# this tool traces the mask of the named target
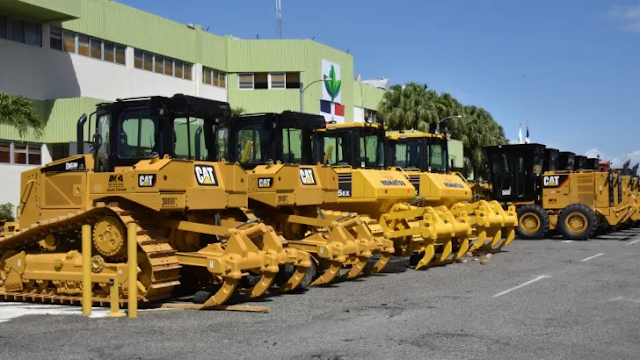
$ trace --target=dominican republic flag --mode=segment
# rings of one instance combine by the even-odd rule
[[[325,100],[320,100],[320,114],[324,116],[326,122],[333,121],[337,123],[344,123],[345,111],[345,106],[341,104]]]

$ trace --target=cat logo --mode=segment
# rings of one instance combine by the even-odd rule
[[[315,177],[314,176],[313,169],[307,168],[303,168],[299,170],[300,174],[300,178],[302,182],[303,185],[316,185]]]
[[[138,183],[139,187],[154,187],[155,185],[156,179],[156,175],[154,174],[148,174],[144,175],[140,174],[139,177]]]
[[[258,181],[258,187],[261,188],[269,188],[272,186],[272,182],[273,178],[259,178]]]
[[[544,186],[546,186],[555,187],[559,185],[559,176],[544,176],[543,181]]]
[[[198,184],[204,186],[217,186],[217,181],[213,166],[199,165],[195,165],[195,173]]]

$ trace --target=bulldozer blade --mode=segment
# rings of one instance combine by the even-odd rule
[[[428,267],[435,255],[435,245],[433,244],[428,244],[425,248],[424,255],[415,267],[414,266],[415,270],[420,270]]]
[[[362,274],[364,269],[367,265],[368,257],[358,257],[353,264],[350,269],[342,278],[347,279],[353,279],[357,277],[361,274]]]
[[[459,245],[458,250],[455,254],[452,260],[458,260],[468,252],[470,247],[469,242],[469,240],[465,238]]]
[[[487,240],[487,235],[486,231],[479,231],[476,239],[470,247],[468,251],[473,252],[480,248],[480,247],[484,245]]]
[[[259,297],[266,293],[275,281],[276,275],[275,273],[263,273],[261,277],[259,282],[253,287],[252,287],[250,292],[248,292],[246,296],[250,299],[254,299]]]
[[[513,228],[510,228],[506,231],[507,235],[500,248],[502,248],[509,245],[515,238],[515,228],[511,227]]]
[[[443,244],[441,253],[437,260],[439,262],[445,262],[451,254],[452,252],[452,243],[451,239],[449,239]]]
[[[287,279],[285,283],[281,285],[281,292],[290,292],[298,288],[302,282],[309,268],[304,266],[296,266],[293,275]]]
[[[322,275],[320,276],[311,283],[310,286],[316,286],[325,285],[330,283],[334,281],[334,279],[338,276],[339,272],[342,267],[342,263],[338,262],[331,261],[328,265]]]
[[[367,275],[371,274],[378,273],[384,269],[387,265],[391,258],[393,254],[389,253],[381,253],[379,259],[371,267],[367,269],[366,273]]]
[[[239,280],[230,278],[226,278],[222,283],[220,287],[201,307],[202,310],[210,309],[223,304],[229,300],[233,294],[237,286],[238,286]]]

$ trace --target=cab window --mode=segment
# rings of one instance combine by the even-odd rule
[[[123,159],[145,158],[149,158],[153,152],[161,152],[156,147],[156,143],[159,143],[159,125],[157,120],[152,119],[145,115],[143,110],[129,110],[122,115],[121,130],[119,139],[118,156]]]
[[[174,123],[173,136],[175,157],[179,159],[191,159],[202,160],[207,159],[208,152],[205,145],[203,132],[204,120],[200,118],[188,117],[190,118],[175,118]]]

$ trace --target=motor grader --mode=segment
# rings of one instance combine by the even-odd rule
[[[324,213],[318,208],[325,204],[338,203],[338,176],[332,167],[323,165],[313,159],[312,146],[317,130],[326,126],[323,116],[290,111],[280,113],[245,114],[221,121],[215,126],[215,134],[218,159],[222,161],[237,162],[249,173],[248,195],[251,211],[282,234],[290,247],[308,252],[312,255],[312,268],[303,285],[322,285],[330,283],[338,277],[351,279],[361,274],[373,252],[382,256],[373,266],[373,273],[382,270],[393,253],[393,242],[376,240],[357,213],[344,213],[336,217]],[[346,274],[338,274],[346,268]]]
[[[576,167],[574,154],[570,152],[561,152],[554,149],[547,149],[545,145],[535,143],[491,146],[483,148],[492,185],[492,198],[504,205],[515,205],[518,212],[518,226],[516,230],[518,236],[524,239],[541,239],[550,231],[558,230],[565,239],[574,240],[584,240],[590,238],[598,226],[616,226],[628,210],[628,205],[621,203],[622,197],[618,190],[621,179],[612,172],[603,172],[593,169]]]
[[[338,202],[334,204],[322,204],[323,210],[356,212],[366,219],[369,228],[375,237],[393,241],[395,254],[402,257],[409,257],[411,265],[418,269],[449,263],[462,257],[469,249],[469,237],[471,233],[470,219],[462,214],[457,218],[442,202],[429,207],[427,199],[417,196],[414,186],[403,173],[385,168],[385,145],[386,141],[383,124],[370,122],[362,123],[339,123],[329,122],[325,129],[316,130],[322,136],[322,142],[314,146],[314,151],[323,161],[334,168],[338,176]]]
[[[81,300],[82,256],[79,238],[81,225],[92,225],[91,277],[93,302],[103,305],[109,301],[110,283],[118,282],[121,303],[127,302],[127,274],[127,241],[136,241],[138,252],[137,299],[142,303],[169,298],[177,293],[191,292],[204,308],[225,303],[235,294],[251,298],[262,296],[272,285],[284,266],[294,266],[293,275],[279,281],[284,291],[298,287],[311,264],[309,253],[287,247],[273,229],[257,219],[227,227],[224,220],[233,218],[240,209],[247,206],[248,177],[240,165],[212,161],[213,123],[231,116],[230,104],[178,94],[170,98],[157,96],[121,100],[97,105],[96,113],[90,115],[87,126],[90,132],[93,115],[96,119],[91,154],[83,154],[86,114],[78,122],[78,155],[68,157],[22,173],[20,203],[17,211],[18,219],[15,224],[5,224],[5,230],[0,238],[0,295],[12,299],[68,303],[77,303]],[[203,127],[206,139],[202,156],[196,156],[194,138],[197,127]],[[136,223],[137,235],[132,239],[126,238],[128,223]]]
[[[426,204],[432,206],[444,205],[449,208],[456,218],[469,217],[473,232],[472,236],[473,242],[469,250],[474,251],[478,249],[494,251],[510,244],[515,237],[515,228],[517,224],[516,211],[515,207],[510,207],[505,211],[497,201],[487,201],[475,196],[472,189],[468,185],[466,180],[462,175],[448,171],[448,136],[415,131],[410,132],[395,132],[386,134],[388,145],[387,164],[390,169],[399,171],[406,175],[415,188],[416,194],[425,199]]]

